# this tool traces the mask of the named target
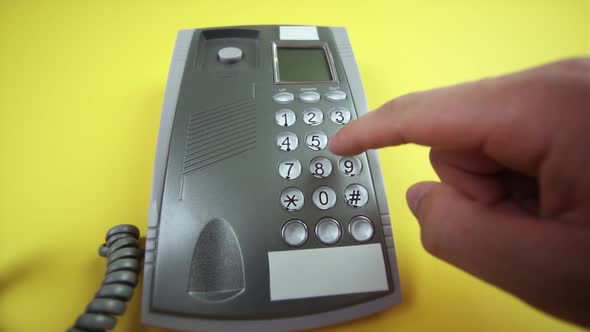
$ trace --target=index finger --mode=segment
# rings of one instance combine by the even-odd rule
[[[508,76],[478,81],[406,95],[390,101],[379,108],[351,122],[330,139],[329,148],[333,153],[341,155],[354,155],[370,149],[409,143],[431,146],[470,150],[479,150],[504,165],[526,173],[534,173],[538,167],[537,162],[544,149],[544,140],[535,136],[535,132],[527,129],[526,124],[530,119],[523,120],[522,108],[527,104],[521,100],[517,82],[521,74],[515,74]]]

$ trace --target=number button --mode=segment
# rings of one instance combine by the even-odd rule
[[[350,176],[354,176],[360,173],[362,169],[362,164],[361,162],[358,158],[353,156],[354,157],[345,157],[340,159],[339,164],[339,168],[341,172],[345,175]]]
[[[323,178],[327,177],[331,174],[332,170],[332,165],[329,159],[328,159],[324,157],[317,157],[313,159],[312,159],[309,165],[309,169],[312,175],[317,178]]]
[[[367,203],[368,199],[368,193],[366,189],[362,186],[358,184],[353,184],[346,187],[344,195],[345,199],[349,206],[354,208],[358,208],[363,207]]]
[[[320,150],[324,149],[327,145],[328,139],[327,135],[322,132],[316,131],[317,132],[312,132],[306,135],[306,142],[307,146],[313,150]]]
[[[301,165],[299,161],[294,159],[288,159],[290,160],[285,160],[280,162],[279,165],[279,172],[280,176],[288,180],[297,178],[301,173],[301,169],[302,169]]]
[[[313,125],[317,125],[322,123],[323,121],[323,114],[320,110],[315,108],[311,108],[304,111],[303,116],[303,120],[306,124]]]
[[[335,191],[331,188],[326,186],[320,186],[313,192],[312,196],[312,200],[317,207],[322,210],[326,210],[333,207],[336,202],[336,195]]]
[[[294,211],[299,210],[303,207],[304,203],[304,195],[299,189],[292,187],[284,189],[280,196],[280,200],[283,207],[288,211]]]
[[[341,107],[340,107],[333,109],[330,114],[330,118],[334,123],[344,125],[342,124],[347,124],[350,120],[351,119],[351,115],[350,111],[345,108]]]
[[[292,125],[295,123],[296,119],[295,113],[291,110],[287,109],[281,109],[275,113],[275,122],[281,126],[287,127]]]
[[[290,151],[295,150],[298,146],[298,140],[297,136],[293,133],[289,132],[285,132],[278,135],[277,138],[276,143],[279,148],[280,149],[284,151]]]

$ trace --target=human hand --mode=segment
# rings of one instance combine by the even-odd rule
[[[442,182],[424,182],[413,185],[407,192],[408,205],[420,223],[423,247],[433,255],[505,290],[538,308],[563,319],[590,327],[590,58],[567,60],[500,77],[402,96],[387,103],[378,109],[350,123],[330,139],[329,150],[338,155],[354,155],[373,148],[410,143],[430,146],[430,162]]]

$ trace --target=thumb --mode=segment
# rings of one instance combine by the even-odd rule
[[[532,271],[536,270],[535,264],[547,259],[541,248],[537,249],[539,222],[526,216],[504,213],[498,208],[473,201],[447,184],[432,182],[422,182],[411,187],[407,193],[408,204],[418,220],[421,227],[421,238],[424,248],[433,255],[458,267],[480,278],[518,295],[526,297],[523,293],[522,285],[536,283]]]

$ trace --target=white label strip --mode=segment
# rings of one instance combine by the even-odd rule
[[[318,32],[317,27],[313,26],[279,26],[280,34],[280,40],[319,40]]]
[[[363,245],[329,248],[281,251],[268,253],[270,280],[270,291],[271,301],[306,298],[335,295],[379,291],[385,291],[389,289],[386,275],[385,264],[380,244]]]

